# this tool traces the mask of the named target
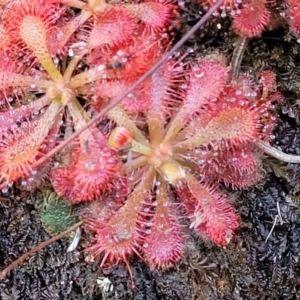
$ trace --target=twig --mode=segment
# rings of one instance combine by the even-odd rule
[[[281,226],[284,222],[282,218],[281,212],[280,209],[279,203],[277,200],[277,209],[278,213],[275,217],[272,227],[268,235],[265,240],[265,244],[266,243],[274,230],[275,227],[277,224],[278,219]]]
[[[4,279],[8,273],[18,265],[21,263],[28,257],[32,254],[38,251],[39,251],[49,245],[55,241],[60,239],[64,236],[78,227],[82,225],[82,223],[84,222],[80,221],[68,229],[61,233],[57,235],[46,241],[39,244],[32,249],[30,250],[14,261],[8,266],[3,270],[0,273],[0,280]]]
[[[72,242],[69,246],[67,250],[67,252],[71,252],[75,250],[76,249],[81,238],[81,228],[79,227],[77,227],[75,235]]]
[[[273,225],[268,235],[265,240],[265,242],[266,244],[273,231],[277,223],[277,221],[279,217],[280,216],[276,215],[274,220]]]
[[[260,141],[255,142],[256,146],[262,150],[267,154],[275,158],[285,162],[292,163],[300,163],[300,156],[289,154],[284,153],[281,151],[264,142]]]
[[[280,221],[280,225],[282,225],[284,223],[282,217],[280,209],[279,203],[277,200],[277,208],[279,220]]]
[[[231,79],[236,80],[238,80],[237,79],[239,75],[241,63],[245,52],[248,41],[248,39],[243,37],[240,37],[237,41],[234,49],[231,61],[231,68],[230,72],[231,76]]]

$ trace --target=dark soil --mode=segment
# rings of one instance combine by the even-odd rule
[[[180,264],[166,271],[150,271],[144,263],[136,258],[131,259],[130,263],[137,288],[132,289],[128,272],[124,265],[116,266],[110,269],[98,270],[97,263],[89,264],[85,262],[85,254],[81,251],[86,243],[84,234],[77,251],[67,253],[71,238],[66,238],[54,243],[32,256],[8,275],[0,284],[0,300],[58,299],[63,300],[107,299],[150,300],[159,299],[170,300],[183,299],[200,300],[209,299],[216,300],[261,299],[300,299],[300,250],[300,166],[283,163],[266,156],[262,168],[263,178],[256,186],[246,191],[234,191],[223,188],[235,206],[240,216],[240,226],[235,238],[228,247],[221,248],[204,241],[186,230],[191,237],[186,241],[186,253]],[[279,26],[265,32],[262,36],[249,41],[241,65],[241,72],[245,72],[256,78],[261,70],[270,69],[277,73],[278,87],[285,97],[285,101],[276,109],[279,115],[278,124],[273,136],[273,145],[288,153],[300,155],[300,66],[300,45],[280,21]],[[0,270],[31,248],[50,237],[41,224],[38,208],[42,201],[40,194],[21,192],[16,187],[0,198]],[[230,60],[237,37],[230,29],[230,20],[226,18],[212,20],[192,38],[188,42],[183,50],[190,52],[190,56],[221,53]],[[196,5],[187,3],[183,16],[182,27],[176,39],[186,32],[198,19],[200,8]],[[269,234],[276,220],[276,224],[270,236]]]

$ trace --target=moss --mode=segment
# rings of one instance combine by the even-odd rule
[[[44,228],[49,234],[54,235],[58,234],[66,230],[73,225],[78,222],[77,217],[71,215],[72,210],[71,205],[63,199],[59,199],[55,193],[46,189],[43,193],[43,202],[40,208],[40,217],[42,224]]]

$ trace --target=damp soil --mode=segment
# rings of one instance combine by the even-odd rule
[[[0,300],[20,299],[25,300],[37,299],[82,300],[96,299],[119,300],[153,300],[160,299],[169,300],[186,299],[197,300],[210,299],[214,300],[281,299],[300,299],[300,166],[281,162],[266,156],[263,160],[261,181],[254,187],[241,191],[234,191],[223,187],[223,191],[228,194],[240,217],[240,226],[233,241],[226,247],[218,247],[195,235],[187,229],[186,252],[180,263],[165,271],[151,271],[140,259],[133,257],[130,262],[136,286],[133,290],[128,272],[124,265],[118,265],[108,269],[99,270],[97,261],[91,264],[85,263],[86,255],[82,251],[88,239],[84,232],[81,242],[74,252],[66,252],[72,238],[67,237],[54,243],[30,257],[0,282]],[[276,72],[279,90],[283,93],[285,100],[275,108],[278,114],[278,123],[272,138],[272,144],[287,153],[300,155],[300,46],[290,32],[284,21],[280,21],[267,30],[259,37],[249,40],[241,65],[241,71],[256,78],[261,70],[270,69]],[[21,191],[16,187],[0,197],[0,270],[31,248],[51,237],[42,225],[39,207],[43,200],[39,192],[32,193]],[[229,18],[213,19],[187,42],[181,52],[190,52],[189,56],[222,54],[230,61],[238,37],[231,31]],[[186,6],[182,13],[182,25],[175,39],[179,39],[199,18],[203,12],[200,7],[187,1]]]

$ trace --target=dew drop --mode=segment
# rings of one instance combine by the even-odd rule
[[[102,65],[97,66],[98,71],[104,70],[105,69],[105,65],[104,64],[100,64]]]
[[[202,202],[203,205],[207,205],[208,204],[208,200],[207,199],[203,199]]]
[[[57,64],[55,65],[59,64],[59,58],[55,57],[53,60],[54,64]]]
[[[204,72],[200,72],[202,73],[195,74],[196,79],[197,78],[200,78],[204,76]]]
[[[68,54],[71,58],[72,57],[74,56],[74,52],[73,49],[69,49]]]

